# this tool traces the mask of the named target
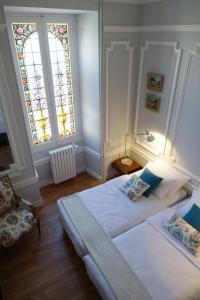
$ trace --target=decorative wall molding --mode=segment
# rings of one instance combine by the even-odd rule
[[[126,131],[128,134],[129,130],[130,122],[130,118],[129,114],[130,114],[131,94],[132,73],[133,57],[133,47],[130,46],[130,42],[128,41],[111,41],[110,43],[110,47],[106,47],[106,140],[105,142],[112,145],[117,143],[120,141],[113,140],[110,134],[110,109],[109,88],[109,55],[113,52],[115,47],[118,46],[124,46],[125,50],[125,51],[129,52],[129,63],[128,78],[127,93],[127,97],[126,101],[127,105],[126,110]]]
[[[131,33],[150,32],[200,32],[200,24],[188,25],[190,24],[186,25],[167,25],[139,26],[104,26],[104,32],[107,33]]]
[[[76,149],[76,153],[85,152],[89,154],[95,158],[97,159],[101,159],[101,154],[87,147],[83,146],[78,146],[77,151]],[[36,167],[49,163],[49,156],[46,156],[46,157],[34,161],[34,166]]]
[[[90,155],[91,155],[97,159],[101,159],[101,154],[87,147],[83,146],[83,151],[89,154]]]
[[[0,24],[0,32],[4,31],[6,28],[6,24]]]
[[[173,152],[175,147],[178,130],[178,125],[180,120],[181,114],[183,107],[185,96],[187,86],[189,78],[191,68],[193,57],[200,57],[200,42],[197,42],[195,45],[194,49],[190,49],[188,55],[182,83],[180,97],[177,102],[177,108],[176,112],[172,126],[171,142],[172,144],[171,151],[170,155],[173,155]],[[200,179],[199,177],[199,181],[200,183]]]
[[[153,161],[155,158],[156,157],[149,152],[141,148],[140,148],[136,145],[131,145],[130,148],[130,150],[134,152],[140,156],[147,161]]]
[[[38,175],[35,176],[31,178],[29,178],[25,180],[18,182],[14,183],[14,187],[16,190],[21,189],[28,186],[38,183],[39,181]]]
[[[171,114],[174,98],[179,69],[182,52],[182,50],[177,48],[178,44],[177,42],[157,41],[146,41],[145,46],[141,48],[140,63],[139,71],[138,88],[137,101],[136,105],[135,126],[135,131],[137,134],[138,130],[138,124],[140,105],[141,101],[141,97],[142,79],[143,71],[144,57],[145,51],[148,51],[149,47],[153,46],[172,47],[173,51],[176,56],[176,61],[173,72],[173,78],[170,89],[171,90],[168,102],[169,104],[167,114],[166,121],[164,125],[164,131],[165,141],[163,147],[163,152],[159,153],[146,144],[140,141],[139,137],[136,138],[136,142],[135,149],[137,148],[137,145],[142,147],[147,150],[151,153],[155,155],[165,154],[166,147],[168,135],[169,125]]]
[[[181,166],[175,163],[173,166],[178,170],[187,176],[191,178],[190,185],[194,187],[198,187],[199,188],[200,181],[200,177],[195,175],[195,174],[192,173]]]
[[[135,4],[146,4],[158,2],[162,2],[166,0],[104,0],[104,2],[118,3]]]

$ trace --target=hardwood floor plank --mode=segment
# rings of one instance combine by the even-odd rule
[[[41,239],[38,238],[37,231],[33,232],[28,238],[9,250],[10,261],[7,261],[5,257],[1,254],[0,259],[0,279],[2,290],[3,300],[91,300],[99,300],[101,299],[86,273],[85,267],[82,261],[77,255],[70,240],[65,233],[60,222],[56,204],[56,200],[61,197],[98,185],[100,182],[94,179],[86,173],[82,173],[75,178],[63,183],[56,185],[51,185],[41,189],[42,196],[44,201],[44,206],[38,210],[41,222]]]

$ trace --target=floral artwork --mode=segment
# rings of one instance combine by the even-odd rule
[[[76,134],[75,129],[74,107],[73,100],[72,77],[71,54],[69,40],[69,33],[68,24],[56,24],[52,23],[47,25],[48,27],[48,37],[50,54],[52,74],[53,78],[54,95],[55,99],[56,112],[58,125],[58,132],[60,137],[63,137]]]
[[[28,117],[32,138],[33,144],[41,144],[45,142],[50,141],[52,138],[47,101],[44,79],[41,57],[39,39],[37,28],[37,25],[34,23],[13,23],[12,26],[16,49],[18,63],[20,71],[21,79]]]

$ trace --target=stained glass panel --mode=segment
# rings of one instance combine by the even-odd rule
[[[58,125],[58,131],[60,137],[64,137],[74,135],[76,132],[75,127],[74,108],[72,86],[71,56],[69,40],[69,31],[68,24],[58,24],[52,23],[47,25],[48,27],[48,37],[50,53],[51,64],[53,80],[55,101],[56,110]]]
[[[32,136],[33,144],[41,144],[52,140],[52,136],[49,117],[45,87],[39,42],[39,38],[37,30],[37,25],[34,23],[13,23],[12,26],[16,49],[18,62],[20,68],[20,72],[21,78],[25,99],[29,122]]]

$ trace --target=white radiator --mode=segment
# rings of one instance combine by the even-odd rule
[[[51,169],[54,183],[57,184],[66,180],[67,180],[76,176],[76,171],[75,152],[75,148],[72,144],[68,146],[64,147],[50,151],[49,152]]]

